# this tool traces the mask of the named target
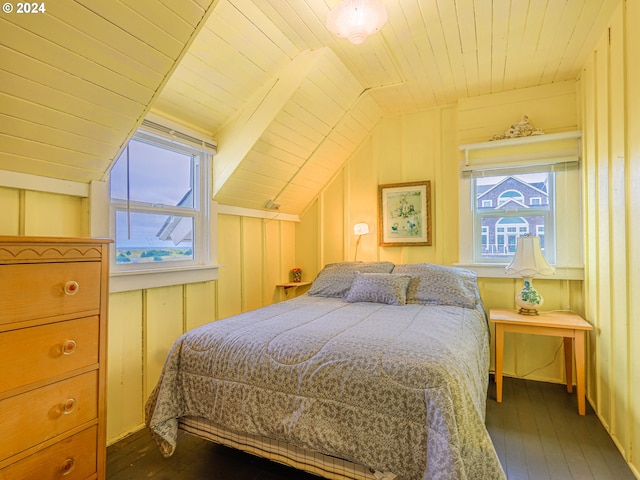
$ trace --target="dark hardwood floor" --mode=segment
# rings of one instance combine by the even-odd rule
[[[503,403],[495,403],[495,384],[491,382],[489,388],[486,424],[501,462],[509,480],[531,479],[622,480],[635,478],[588,403],[587,415],[582,417],[577,414],[576,396],[567,394],[565,386],[504,377]],[[181,434],[176,453],[168,459],[163,458],[146,430],[142,430],[110,446],[107,455],[107,480],[201,480],[318,480],[316,476],[304,473],[225,447],[213,444],[186,434]]]

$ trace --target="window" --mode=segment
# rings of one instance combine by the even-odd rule
[[[548,261],[556,266],[555,278],[583,279],[581,178],[580,163],[580,132],[563,132],[542,135],[466,144],[458,146],[463,154],[460,159],[459,220],[460,243],[458,264],[471,268],[482,277],[505,277],[504,267],[511,261],[517,238],[526,233],[539,236],[542,249]]]
[[[474,219],[474,230],[477,234],[478,240],[474,246],[474,261],[478,263],[496,262],[503,263],[508,262],[514,253],[518,237],[525,235],[548,231],[554,232],[554,181],[555,177],[553,171],[528,174],[516,174],[473,178],[471,182],[474,201],[473,215]],[[555,251],[543,248],[543,252],[548,261],[555,262]],[[487,198],[497,198],[497,207],[486,207]],[[542,199],[539,203],[533,205],[527,200],[533,197]],[[541,240],[541,246],[546,243]]]
[[[115,241],[115,250],[112,259],[112,270],[116,272],[151,271],[198,267],[209,264],[209,172],[210,154],[202,150],[140,131],[129,143],[118,159],[111,172],[110,185],[112,237]]]

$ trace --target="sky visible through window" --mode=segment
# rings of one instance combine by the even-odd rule
[[[173,239],[162,240],[159,235],[168,222],[184,219],[185,222],[192,222],[192,218],[166,214],[162,212],[163,206],[180,206],[190,209],[194,209],[194,195],[191,194],[194,156],[190,154],[176,151],[133,139],[129,144],[129,193],[131,208],[131,214],[121,210],[116,213],[116,246],[119,252],[125,249],[185,248],[190,250],[193,246],[192,235],[182,236],[177,244],[175,234]],[[124,150],[111,172],[111,199],[127,202],[127,149]],[[134,211],[141,205],[154,209],[154,213]],[[163,257],[162,261],[169,260]]]

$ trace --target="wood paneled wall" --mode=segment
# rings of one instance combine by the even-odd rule
[[[310,246],[306,253],[308,265],[314,263],[317,270],[327,263],[355,259],[356,238],[353,234],[353,224],[361,222],[368,222],[371,233],[362,237],[357,254],[357,261],[387,260],[396,263],[430,262],[451,265],[459,261],[459,216],[458,191],[461,186],[458,143],[481,141],[517,122],[523,112],[536,111],[539,126],[557,131],[576,130],[575,82],[548,87],[529,89],[468,99],[458,105],[387,117],[380,122],[369,138],[323,191],[314,207],[306,212],[297,228],[296,242]],[[431,180],[434,245],[417,247],[379,247],[377,237],[378,205],[378,184],[414,181]],[[559,383],[564,381],[563,358],[559,339],[526,335],[506,335],[504,374]],[[536,280],[536,285],[545,299],[545,309],[572,309],[580,313],[584,312],[583,281],[553,280]],[[479,282],[485,308],[513,308],[515,294],[521,287],[521,279],[481,278]],[[316,245],[315,263],[311,261],[311,249]]]
[[[640,212],[640,60],[637,51],[640,46],[640,33],[637,26],[640,21],[640,3],[626,0],[620,4],[607,31],[598,44],[583,72],[580,81],[580,103],[584,137],[584,184],[586,267],[585,295],[586,315],[595,327],[589,346],[589,361],[588,396],[599,416],[636,474],[640,478],[640,466],[636,453],[640,440],[640,356],[634,342],[640,337],[640,226],[637,220]]]
[[[140,428],[144,421],[144,405],[160,374],[167,354],[172,344],[182,333],[208,322],[273,303],[281,298],[275,284],[288,281],[289,272],[296,264],[295,226],[294,222],[228,215],[219,215],[219,260],[221,264],[219,280],[208,282],[132,291],[111,294],[109,301],[107,392],[107,435],[109,444]],[[83,197],[0,187],[0,202],[4,208],[0,219],[0,235],[34,235],[80,237],[88,235],[89,216],[88,199]],[[314,271],[305,273],[304,279],[313,279]]]
[[[295,226],[293,222],[222,214],[218,216],[218,253],[221,266],[218,281],[189,284],[112,294],[110,298],[109,354],[108,363],[108,442],[112,442],[140,428],[144,420],[144,404],[159,378],[167,353],[177,338],[188,330],[212,321],[274,303],[280,299],[276,284],[288,281],[289,271],[294,267],[295,243]]]

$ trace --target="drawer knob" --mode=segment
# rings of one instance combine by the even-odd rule
[[[74,398],[69,398],[64,402],[63,402],[61,406],[61,410],[62,414],[67,415],[72,413],[75,409],[77,405],[77,400]]]
[[[63,476],[70,474],[73,470],[75,466],[75,459],[71,458],[67,458],[62,464],[59,468],[60,472]]]
[[[64,291],[66,295],[74,295],[78,292],[79,288],[79,286],[78,282],[72,280],[65,283],[64,287]]]
[[[62,348],[62,353],[65,355],[70,355],[75,353],[77,348],[77,343],[73,340],[67,340],[63,343]]]

